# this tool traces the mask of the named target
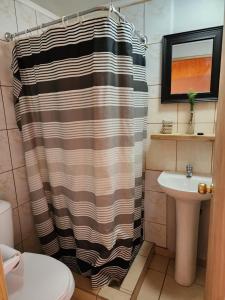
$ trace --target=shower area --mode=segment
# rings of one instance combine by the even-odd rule
[[[91,279],[91,288],[98,288],[104,285],[115,283],[119,285],[123,282],[139,251],[143,241],[143,190],[145,159],[145,149],[147,130],[147,113],[148,91],[146,80],[146,64],[145,60],[146,38],[137,32],[134,27],[111,5],[82,12],[15,34],[6,34],[7,39],[14,41],[12,69],[13,73],[13,91],[17,124],[22,136],[32,210],[36,231],[44,253],[62,261],[75,272]],[[33,33],[37,29],[42,30],[41,34]]]

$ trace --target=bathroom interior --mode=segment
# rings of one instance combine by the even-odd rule
[[[191,300],[225,300],[225,223],[224,187],[225,165],[224,119],[225,101],[225,46],[223,35],[224,13],[224,0],[82,0],[0,0],[0,300]]]

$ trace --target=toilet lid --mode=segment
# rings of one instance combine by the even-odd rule
[[[69,300],[72,296],[75,288],[73,276],[71,272],[67,266],[60,262],[48,256],[38,254],[28,253],[23,253],[21,261],[17,269],[10,273],[6,276],[7,288],[8,288],[9,300]]]

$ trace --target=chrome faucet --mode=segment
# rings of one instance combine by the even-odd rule
[[[186,176],[187,178],[191,178],[193,174],[192,175],[193,169],[193,168],[191,164],[189,162],[186,166]]]

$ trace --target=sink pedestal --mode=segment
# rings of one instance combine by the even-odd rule
[[[176,249],[175,272],[175,278],[176,282],[182,285],[186,286],[190,286],[194,282],[196,273],[197,246],[198,240],[199,215],[200,213],[200,201],[186,201],[183,199],[176,199]]]

